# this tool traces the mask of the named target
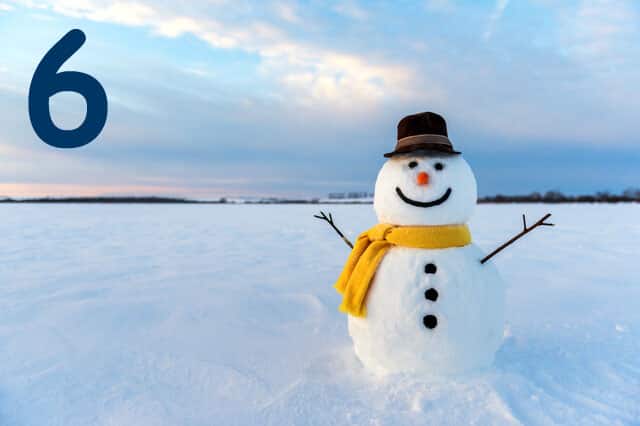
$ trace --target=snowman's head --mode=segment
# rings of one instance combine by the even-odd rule
[[[443,154],[417,151],[411,153],[393,156],[382,167],[378,175],[375,187],[374,208],[380,222],[398,225],[431,225],[464,224],[470,219],[477,201],[477,184],[471,168],[461,155]]]

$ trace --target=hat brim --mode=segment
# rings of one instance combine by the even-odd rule
[[[396,155],[412,153],[418,151],[423,151],[425,155],[429,155],[431,153],[439,155],[444,154],[457,155],[462,153],[454,150],[452,148],[444,145],[439,144],[425,143],[417,143],[401,148],[399,148],[391,152],[383,154],[385,158],[390,158]]]

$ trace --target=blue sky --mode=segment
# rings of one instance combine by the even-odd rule
[[[37,195],[149,194],[199,197],[273,195],[320,196],[333,191],[371,191],[384,154],[395,145],[395,125],[403,115],[428,110],[444,114],[454,146],[463,152],[476,173],[481,195],[557,190],[575,194],[605,190],[617,192],[639,184],[640,66],[640,4],[625,0],[573,1],[471,1],[437,0],[378,2],[200,0],[176,2],[143,0],[0,0],[0,157],[0,195],[22,196]],[[92,144],[78,150],[56,150],[39,141],[30,126],[26,106],[30,78],[43,54],[72,27],[84,30],[88,42],[63,67],[90,73],[102,83],[109,97],[109,119],[101,136]],[[84,101],[77,95],[62,93],[51,99],[54,121],[69,129],[83,121]]]

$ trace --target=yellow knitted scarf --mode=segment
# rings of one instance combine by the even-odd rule
[[[335,285],[338,292],[344,296],[339,309],[343,312],[359,317],[366,317],[365,299],[372,280],[379,264],[389,248],[396,246],[415,248],[436,249],[465,246],[471,242],[471,236],[467,225],[423,226],[398,226],[387,224],[379,224],[360,235]]]

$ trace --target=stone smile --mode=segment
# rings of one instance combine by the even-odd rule
[[[423,202],[414,200],[407,197],[402,191],[399,187],[396,187],[396,192],[398,195],[404,202],[417,207],[427,208],[439,205],[443,203],[448,199],[452,191],[449,187],[442,196],[435,200],[427,202]]]

